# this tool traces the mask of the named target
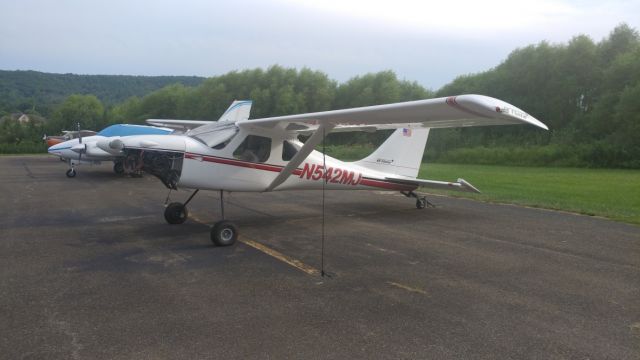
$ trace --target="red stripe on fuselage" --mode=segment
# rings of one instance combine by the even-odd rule
[[[202,159],[202,161],[210,162],[243,167],[256,169],[275,172],[282,172],[283,167],[279,166],[249,162],[238,160],[226,158],[216,157],[201,155],[197,154],[185,153],[185,158],[196,160]]]
[[[275,165],[263,164],[256,163],[233,159],[203,155],[191,153],[185,153],[185,158],[195,160],[200,160],[209,162],[255,169],[276,172],[281,172],[284,167]],[[406,191],[416,190],[417,186],[407,185],[368,178],[363,178],[360,183],[360,185],[382,188],[391,190]],[[299,176],[302,174],[302,169],[297,168],[292,171],[292,175]]]

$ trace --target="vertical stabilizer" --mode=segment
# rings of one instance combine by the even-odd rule
[[[249,118],[252,104],[252,100],[235,100],[231,105],[219,119],[218,122],[231,122],[244,121]]]
[[[354,163],[360,166],[373,170],[413,178],[417,177],[429,133],[430,128],[419,128],[415,129],[405,128],[400,128],[395,130],[387,140],[369,156]]]

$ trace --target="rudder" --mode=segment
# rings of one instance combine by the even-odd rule
[[[225,112],[219,119],[218,122],[234,122],[247,120],[249,118],[252,105],[252,100],[235,100]]]

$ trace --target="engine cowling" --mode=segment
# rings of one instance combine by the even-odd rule
[[[115,156],[122,156],[123,152],[122,150],[123,146],[122,141],[118,139],[107,138],[103,138],[96,142],[96,146],[103,151]]]

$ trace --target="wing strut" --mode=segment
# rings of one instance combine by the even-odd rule
[[[292,173],[309,155],[313,150],[322,140],[325,134],[329,133],[336,126],[332,124],[322,123],[318,128],[304,144],[300,150],[296,154],[283,169],[280,173],[264,191],[271,191],[286,180]]]

